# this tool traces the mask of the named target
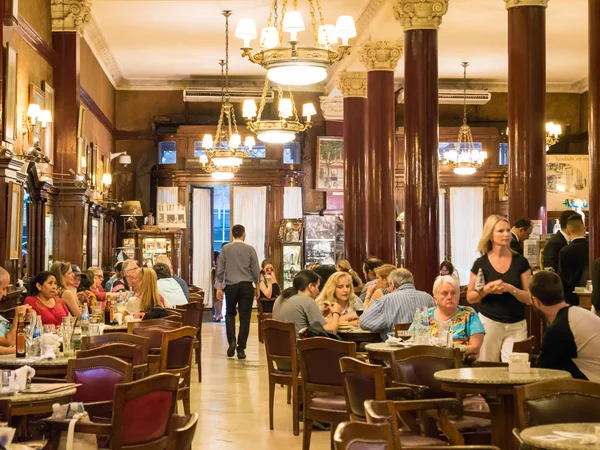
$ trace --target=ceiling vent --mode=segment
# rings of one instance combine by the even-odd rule
[[[464,100],[465,95],[463,90],[455,89],[441,89],[438,94],[439,104],[462,105]],[[491,93],[485,90],[467,90],[466,95],[466,103],[470,105],[483,105],[488,103],[491,99]],[[404,88],[399,94],[398,99],[398,103],[404,103]]]
[[[221,88],[198,88],[190,87],[183,90],[184,102],[221,102],[222,98]],[[230,89],[229,95],[232,102],[242,102],[247,99],[251,99],[260,102],[262,95],[262,90],[248,89]],[[266,100],[268,103],[272,103],[274,98],[274,91],[267,91],[266,96]]]

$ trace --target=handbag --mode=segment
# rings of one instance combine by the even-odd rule
[[[72,405],[78,405],[72,408],[71,404],[61,406],[56,409],[53,406],[54,412],[52,419],[68,420],[69,424],[67,432],[62,432],[60,438],[58,446],[58,450],[98,450],[98,447],[96,435],[87,433],[75,433],[75,426],[78,421],[86,423],[91,423],[88,413],[83,409],[82,403]]]

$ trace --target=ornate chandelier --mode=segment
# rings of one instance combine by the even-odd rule
[[[280,144],[290,142],[295,139],[297,133],[301,133],[311,126],[311,116],[316,114],[315,106],[311,103],[307,103],[303,105],[302,115],[306,118],[305,123],[300,122],[298,114],[291,89],[288,90],[290,97],[284,97],[282,86],[278,84],[278,120],[262,120],[262,116],[266,103],[266,96],[270,80],[266,78],[260,104],[257,113],[257,107],[255,101],[250,99],[244,101],[243,108],[243,115],[247,120],[247,125],[250,130],[257,134],[257,138],[262,142]]]
[[[308,85],[320,82],[326,78],[328,67],[344,58],[349,51],[349,39],[356,36],[355,22],[351,16],[339,16],[335,25],[325,24],[319,0],[308,0],[314,41],[312,45],[300,45],[298,33],[305,30],[304,22],[298,7],[298,0],[293,0],[293,10],[287,10],[289,0],[282,0],[281,13],[278,8],[279,0],[274,0],[270,12],[266,27],[261,30],[260,41],[260,50],[253,54],[250,41],[258,37],[255,20],[245,18],[240,20],[236,29],[235,36],[243,40],[242,56],[248,57],[250,61],[267,69],[267,78],[276,83],[286,85]],[[284,33],[291,33],[288,42],[284,38]],[[340,38],[342,43],[334,50],[332,46],[337,45]]]
[[[546,151],[548,151],[550,147],[556,144],[559,140],[559,136],[562,135],[562,128],[560,124],[555,124],[552,122],[548,122],[546,125]]]
[[[241,166],[244,158],[248,155],[247,149],[255,146],[255,140],[253,136],[246,137],[243,146],[238,130],[233,105],[230,101],[229,84],[229,17],[232,11],[226,10],[221,13],[225,16],[225,33],[226,55],[225,60],[220,60],[222,81],[222,104],[216,132],[214,139],[209,133],[203,136],[202,146],[207,151],[205,155],[200,156],[200,161],[203,165],[204,170],[212,174],[212,178],[218,180],[226,180],[231,179]]]
[[[464,70],[464,90],[463,113],[463,123],[460,128],[455,148],[450,150],[445,151],[442,158],[442,162],[453,169],[454,173],[461,175],[473,175],[482,165],[487,156],[487,152],[477,150],[474,145],[471,130],[467,123],[466,93],[467,87],[466,73],[469,62],[460,63]]]

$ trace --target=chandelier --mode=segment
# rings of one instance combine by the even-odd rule
[[[552,122],[548,122],[546,125],[546,151],[548,151],[550,147],[556,144],[559,140],[559,136],[562,135],[562,129],[560,124],[555,124]]]
[[[212,174],[212,178],[218,180],[226,180],[231,179],[241,166],[244,158],[248,155],[247,149],[255,146],[255,139],[251,136],[246,137],[243,146],[238,130],[233,105],[230,100],[229,83],[229,17],[232,11],[226,10],[221,13],[225,16],[225,47],[226,53],[225,60],[220,60],[221,70],[221,76],[223,80],[221,96],[222,102],[216,133],[214,139],[209,133],[203,136],[202,146],[207,152],[199,157],[203,166],[204,170]]]
[[[288,10],[288,0],[282,0],[281,12],[278,8],[279,0],[273,0],[266,27],[261,30],[260,41],[260,50],[253,54],[250,41],[258,37],[255,20],[245,18],[240,20],[236,29],[235,36],[243,40],[242,54],[252,62],[267,69],[267,78],[276,83],[286,85],[308,85],[320,82],[326,78],[328,67],[344,58],[350,48],[349,39],[356,36],[355,22],[351,16],[339,16],[335,25],[325,24],[319,0],[308,0],[314,42],[310,45],[301,45],[297,34],[305,30],[304,22],[301,13],[298,9],[298,0],[293,0],[293,10]],[[341,42],[336,51],[332,46],[337,45],[340,38]],[[284,33],[289,33],[289,41],[285,40]]]
[[[461,65],[464,71],[464,88],[463,111],[463,122],[460,128],[455,148],[450,150],[445,151],[442,157],[442,162],[453,169],[454,173],[460,175],[471,175],[475,173],[477,169],[481,167],[484,161],[487,157],[487,152],[476,150],[473,140],[471,130],[467,123],[466,93],[467,87],[467,83],[466,74],[469,63],[464,61]]]
[[[303,105],[302,114],[306,119],[305,123],[300,122],[298,114],[291,89],[288,89],[289,97],[284,97],[281,85],[278,85],[278,110],[279,120],[262,120],[262,116],[266,103],[266,96],[270,80],[266,78],[260,104],[257,113],[257,107],[255,101],[251,99],[245,100],[243,106],[243,115],[247,120],[247,125],[250,130],[257,134],[257,138],[262,142],[278,144],[284,144],[290,142],[295,139],[297,133],[301,133],[311,126],[311,116],[316,114],[315,106],[311,103],[307,103]]]

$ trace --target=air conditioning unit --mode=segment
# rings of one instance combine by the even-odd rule
[[[221,102],[222,96],[221,89],[220,87],[210,88],[197,88],[191,87],[183,89],[184,102]],[[229,91],[230,99],[233,102],[242,102],[247,99],[251,99],[260,102],[262,95],[262,90],[250,89],[234,89]],[[274,91],[267,91],[266,97],[266,101],[270,103],[274,100]]]
[[[465,94],[463,90],[445,89],[439,90],[438,98],[439,104],[462,105],[465,97]],[[491,93],[485,90],[466,90],[466,103],[470,105],[483,105],[488,103],[491,99]],[[398,96],[398,103],[404,103],[404,88]]]

